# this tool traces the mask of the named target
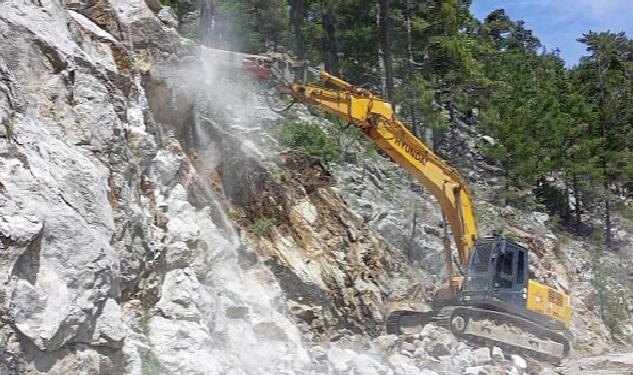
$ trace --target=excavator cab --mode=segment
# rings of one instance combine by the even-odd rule
[[[501,236],[482,238],[476,242],[470,257],[470,263],[465,275],[459,298],[465,303],[471,304],[477,301],[492,300],[501,301],[517,305],[525,306],[527,301],[528,273],[528,266],[527,249]]]
[[[465,273],[462,287],[457,293],[456,299],[458,304],[464,306],[472,306],[492,310],[510,312],[516,316],[539,322],[543,325],[552,329],[563,329],[569,326],[571,318],[571,307],[568,295],[548,286],[529,279],[528,260],[528,250],[514,242],[501,236],[495,236],[477,240],[471,253],[468,267]]]

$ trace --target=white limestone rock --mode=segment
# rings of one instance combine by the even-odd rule
[[[486,368],[485,366],[474,366],[470,367],[467,367],[464,372],[465,375],[489,375],[489,373]]]
[[[355,357],[356,356],[354,352],[348,349],[343,349],[336,347],[331,347],[327,352],[327,358],[330,364],[336,372],[345,372],[350,371]]]
[[[121,308],[114,299],[110,298],[105,303],[101,313],[98,317],[95,329],[95,337],[96,345],[102,345],[117,348],[122,348],[124,339],[129,335],[129,330],[123,320]]]
[[[173,9],[169,6],[162,6],[158,14],[159,19],[167,26],[173,28],[177,28],[178,26],[178,21],[174,13]]]
[[[482,365],[486,364],[491,361],[491,356],[490,349],[486,347],[484,347],[476,349],[472,352],[474,357],[474,361],[476,365]]]
[[[166,317],[171,319],[182,320],[197,322],[200,317],[200,312],[196,305],[200,298],[199,294],[201,286],[193,273],[190,269],[178,269],[167,272],[162,286],[161,297],[156,306],[162,313]]]
[[[300,201],[295,205],[294,209],[307,223],[311,225],[315,223],[317,219],[317,213],[316,209],[309,200],[305,199]]]
[[[495,346],[492,350],[492,359],[496,360],[494,361],[499,361],[504,360],[505,357],[504,356],[503,350],[499,347]]]
[[[512,353],[511,358],[513,365],[522,370],[526,369],[527,367],[527,362],[520,356]]]
[[[164,369],[170,374],[183,373],[195,375],[199,375],[222,372],[226,365],[224,362],[227,358],[214,352],[210,333],[206,327],[197,323],[184,321],[172,320],[156,316],[152,318],[149,324],[149,332],[148,336],[150,345],[149,349],[157,358]]]

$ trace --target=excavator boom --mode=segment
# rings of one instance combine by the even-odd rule
[[[322,81],[331,83],[335,88],[331,89],[313,85],[296,83],[281,88],[281,92],[292,96],[302,102],[311,104],[355,125],[374,141],[376,145],[414,177],[437,199],[450,225],[461,264],[467,264],[471,250],[477,237],[478,230],[472,196],[462,176],[452,167],[434,153],[408,130],[406,126],[396,117],[391,105],[368,91],[354,86],[325,72],[320,73]],[[449,269],[452,261],[449,253],[447,259]]]

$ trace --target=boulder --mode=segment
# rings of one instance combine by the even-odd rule
[[[187,243],[183,241],[174,241],[166,246],[165,257],[165,261],[167,269],[169,270],[185,268],[192,262],[193,258],[193,253]]]
[[[191,270],[176,269],[172,271],[167,272],[162,286],[161,297],[156,306],[164,316],[173,319],[193,321],[198,321],[201,315],[196,305],[200,298],[199,294],[201,286],[199,282]]]
[[[538,375],[556,375],[556,372],[550,368],[546,367],[541,370]]]
[[[522,370],[526,369],[527,367],[527,361],[520,356],[512,353],[511,358],[513,365]]]
[[[495,139],[487,135],[484,135],[480,137],[489,144],[493,146],[496,144]]]
[[[95,333],[95,345],[102,346],[100,345],[116,348],[123,348],[123,340],[129,335],[129,329],[124,322],[121,310],[121,308],[114,299],[110,298],[105,302],[102,313],[97,318]]]
[[[162,8],[163,7],[159,0],[145,0],[145,2],[147,5],[153,12],[158,13]]]
[[[278,326],[275,322],[267,321],[256,323],[256,325],[253,328],[255,335],[260,341],[264,342],[269,341],[273,341],[286,342],[288,339],[288,337],[282,328]]]
[[[476,349],[472,352],[474,357],[474,361],[476,365],[483,365],[491,361],[491,354],[490,349],[486,347],[484,347]]]
[[[489,373],[486,368],[485,366],[474,366],[470,367],[467,367],[464,372],[464,375],[489,375]]]
[[[177,28],[178,26],[178,21],[176,17],[172,8],[173,7],[167,6],[163,6],[160,10],[158,14],[159,19],[167,26],[173,28]]]
[[[496,361],[500,361],[504,360],[505,357],[504,356],[503,350],[499,347],[494,346],[492,350],[492,359],[494,359]]]
[[[463,348],[459,350],[455,356],[454,361],[459,368],[465,368],[473,365],[476,361],[475,355],[473,353],[469,348]]]
[[[355,358],[355,353],[352,351],[347,349],[343,349],[336,347],[331,347],[327,352],[327,357],[328,361],[331,365],[335,371],[343,373],[349,371]]]

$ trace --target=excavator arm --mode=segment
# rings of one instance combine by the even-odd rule
[[[322,81],[332,84],[333,88],[327,88],[308,84],[296,83],[281,88],[281,92],[289,95],[301,102],[315,106],[343,120],[353,124],[364,132],[375,144],[419,181],[438,200],[446,219],[450,225],[459,256],[459,262],[461,266],[467,265],[471,250],[478,235],[478,230],[472,196],[462,176],[453,168],[435,154],[407,129],[405,125],[397,118],[391,105],[368,91],[354,86],[325,72],[320,72]],[[451,250],[447,247],[445,256],[449,276],[453,276]]]

